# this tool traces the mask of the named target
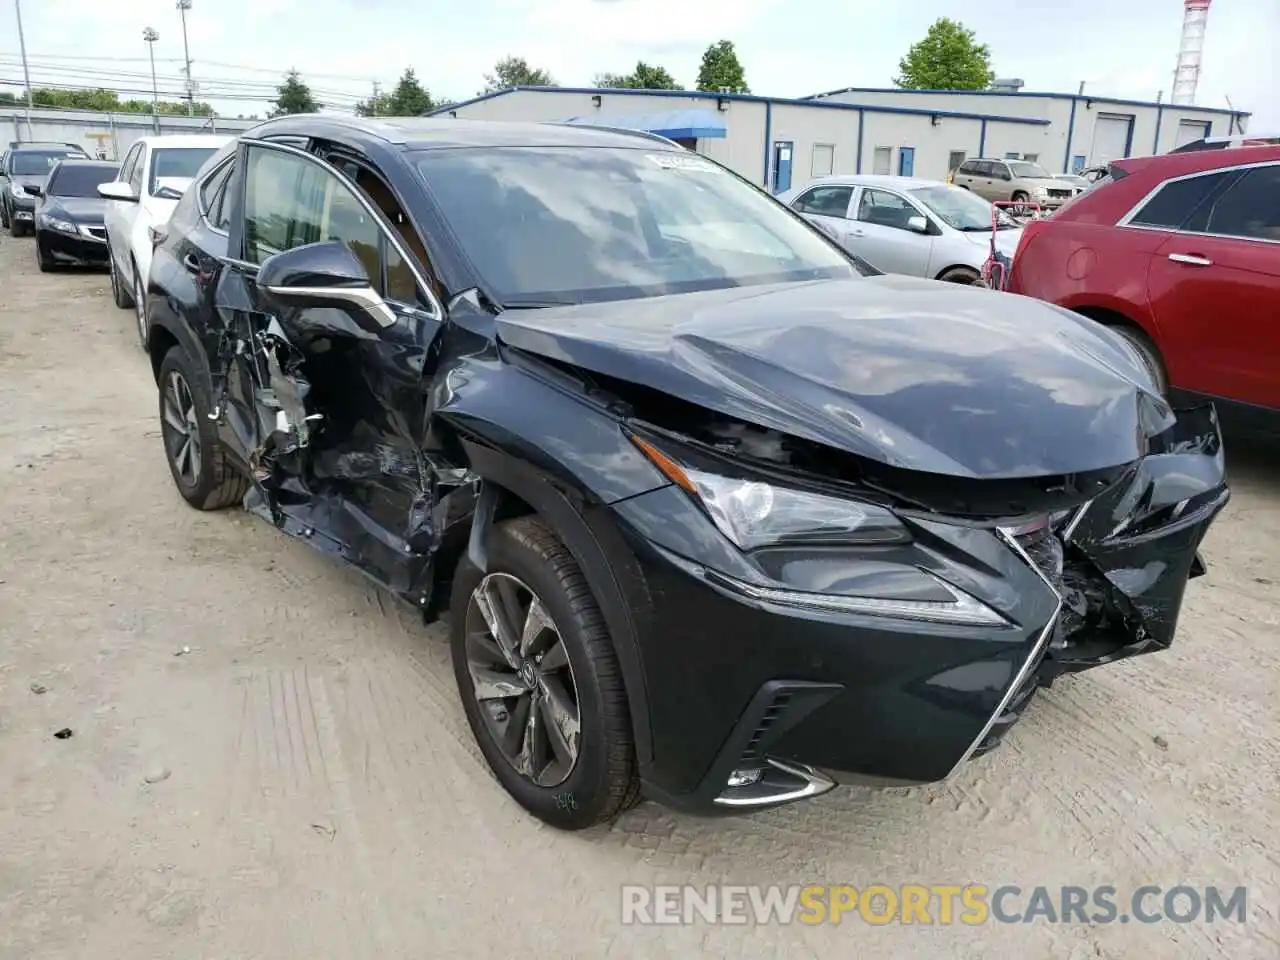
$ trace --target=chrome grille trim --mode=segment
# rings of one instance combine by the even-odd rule
[[[1032,670],[1037,667],[1046,649],[1061,615],[1064,601],[1059,590],[1032,559],[1017,540],[1006,528],[997,527],[996,535],[1028,565],[1040,578],[1055,597],[1056,603],[1054,611],[1034,643],[1030,653],[1007,688],[997,706],[970,745],[944,779],[951,779],[970,758],[983,742],[994,725],[1027,680]]]

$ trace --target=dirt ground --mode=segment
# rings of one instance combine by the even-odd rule
[[[1237,447],[1229,453],[1235,498],[1205,544],[1210,575],[1192,583],[1174,649],[1063,682],[1040,696],[1004,746],[945,785],[887,791],[843,788],[818,800],[740,819],[692,819],[645,802],[611,827],[569,836],[540,825],[507,799],[480,760],[458,703],[442,633],[356,576],[238,510],[203,515],[186,507],[172,487],[159,442],[154,385],[128,313],[112,307],[105,274],[39,275],[31,240],[0,240],[0,958],[195,958],[647,957],[670,956],[798,957],[1263,958],[1280,957],[1280,455]],[[1247,923],[899,925],[623,926],[622,884],[687,883],[962,884],[1093,885],[1248,886]]]

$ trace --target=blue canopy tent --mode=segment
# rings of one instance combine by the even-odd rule
[[[727,134],[725,124],[718,112],[704,109],[686,109],[648,114],[612,114],[604,112],[569,118],[565,122],[575,124],[603,126],[643,131],[659,135],[672,140],[694,140],[702,138],[725,138]]]

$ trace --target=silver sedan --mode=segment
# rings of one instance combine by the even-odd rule
[[[1022,232],[1017,222],[1003,212],[996,214],[992,204],[970,192],[939,181],[903,177],[854,175],[826,177],[780,195],[778,199],[796,210],[848,250],[885,272],[971,284],[980,282],[980,269],[990,254],[993,237],[998,251],[1012,259]]]

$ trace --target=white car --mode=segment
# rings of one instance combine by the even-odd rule
[[[841,175],[822,178],[777,197],[849,250],[882,271],[967,284],[979,284],[981,268],[990,255],[994,221],[997,225],[994,235],[997,251],[1012,259],[1022,232],[1017,222],[1003,212],[996,214],[992,204],[970,192],[940,181],[890,176]]]
[[[166,224],[183,193],[205,161],[229,141],[230,137],[214,135],[145,136],[132,144],[121,164],[119,179],[98,188],[100,194],[108,200],[105,215],[113,299],[118,308],[135,308],[140,338],[145,336],[145,293],[152,252],[158,231]]]

